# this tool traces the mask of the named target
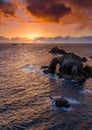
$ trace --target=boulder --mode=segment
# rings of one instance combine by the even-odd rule
[[[54,101],[56,106],[60,108],[61,107],[69,108],[70,107],[70,103],[68,102],[69,101],[64,98],[52,99],[54,98],[50,97],[52,101],[53,99]]]
[[[57,107],[62,107],[69,108],[70,106],[69,102],[65,99],[63,98],[61,99],[59,99],[55,100],[55,103]]]

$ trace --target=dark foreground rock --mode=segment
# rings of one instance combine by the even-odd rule
[[[88,61],[87,60],[86,57],[81,58],[81,57],[73,53],[69,53],[65,52],[64,54],[63,52],[63,56],[57,57],[52,59],[50,64],[49,65],[48,69],[47,69],[43,71],[45,74],[50,73],[57,74],[56,70],[57,71],[58,68],[58,74],[60,78],[64,78],[70,80],[75,80],[79,82],[86,82],[84,81],[88,78],[92,78],[92,67],[88,66],[85,66],[84,68],[84,62]],[[51,52],[55,52],[60,51],[60,48],[59,50],[56,46],[55,48],[52,48]],[[56,67],[59,65],[59,68]]]
[[[73,53],[68,53],[62,56],[63,57],[59,57],[52,59],[52,60],[49,66],[49,72],[51,73],[55,73],[57,66],[58,63],[60,65],[59,70],[59,74],[58,75],[62,78],[63,76],[63,78],[72,80],[73,79],[78,81],[79,82],[84,82],[85,81],[85,77],[83,71],[83,62],[81,58]]]
[[[70,107],[70,103],[64,98],[54,99],[51,97],[50,96],[51,100],[54,100],[56,106],[60,108],[61,107],[69,108]]]

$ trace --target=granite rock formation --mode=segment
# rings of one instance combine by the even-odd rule
[[[92,67],[88,66],[84,66],[84,62],[88,61],[87,60],[87,58],[85,57],[81,58],[81,57],[73,53],[68,53],[64,50],[63,49],[59,49],[56,47],[54,48],[52,48],[50,52],[59,53],[57,54],[62,54],[62,56],[58,57],[52,59],[50,64],[49,65],[48,69],[43,70],[43,72],[47,74],[48,73],[58,74],[60,78],[64,78],[70,80],[75,80],[79,82],[83,82],[88,78],[92,78]],[[59,64],[58,73],[56,72],[57,68],[57,64],[58,66]],[[64,51],[61,51],[62,50]]]

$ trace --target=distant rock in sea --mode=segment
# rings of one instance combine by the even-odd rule
[[[62,54],[62,55],[66,54],[65,50],[63,49],[59,49],[58,47],[54,47],[48,52],[51,53],[58,54]]]

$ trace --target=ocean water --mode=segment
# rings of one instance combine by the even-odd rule
[[[87,80],[83,85],[79,85],[77,82],[60,79],[57,76],[49,74],[50,75],[45,75],[40,68],[41,66],[45,65],[49,65],[50,62],[52,58],[58,56],[58,55],[49,54],[48,51],[53,47],[57,46],[62,48],[69,52],[73,52],[81,56],[83,56],[87,57],[88,61],[85,65],[92,65],[92,59],[88,57],[92,55],[92,44],[43,44],[17,45],[1,44],[0,47],[0,130],[92,130],[92,79]],[[60,109],[56,107],[50,99],[50,95],[54,98],[58,98],[63,97],[65,98],[70,102],[71,106],[69,109],[61,108]]]

